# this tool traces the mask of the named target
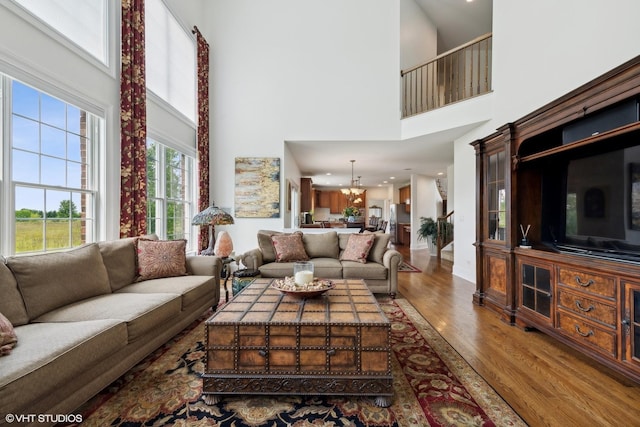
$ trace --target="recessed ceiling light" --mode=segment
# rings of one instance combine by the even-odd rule
[[[331,176],[332,174],[329,172],[326,173],[327,176]]]
[[[388,183],[388,181],[384,180],[383,182],[384,184]]]
[[[391,176],[390,179],[393,179],[391,180],[395,179],[395,176]]]
[[[442,172],[438,172],[437,175],[440,176],[444,175],[444,173]]]

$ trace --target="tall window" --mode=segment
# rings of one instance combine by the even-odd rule
[[[195,215],[194,208],[195,193],[194,188],[194,158],[182,153],[177,150],[159,143],[151,139],[147,139],[147,167],[148,217],[147,221],[149,233],[157,233],[161,238],[170,239],[187,239],[189,249],[195,249],[196,245],[192,238],[191,218]]]
[[[187,30],[186,32],[167,7],[162,0],[146,0],[145,7],[146,78],[147,87],[192,122],[195,122],[196,100],[196,49],[195,42]]]
[[[5,104],[9,110],[3,116],[3,123],[10,123],[10,144],[2,144],[9,148],[10,170],[3,172],[4,180],[9,183],[11,197],[6,206],[14,210],[3,209],[0,213],[13,218],[13,248],[3,248],[11,253],[42,252],[73,247],[95,240],[95,204],[97,191],[95,158],[103,124],[101,119],[79,108],[15,80],[4,78],[5,86],[11,88],[5,95]]]

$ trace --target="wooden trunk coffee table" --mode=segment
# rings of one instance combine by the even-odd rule
[[[308,299],[296,299],[271,287],[272,279],[256,279],[221,309],[206,321],[206,362],[203,377],[203,392],[206,404],[215,404],[225,395],[256,394],[283,395],[343,395],[374,396],[376,405],[383,407],[390,406],[393,394],[393,385],[391,368],[390,323],[363,280],[334,280],[335,287],[319,297]]]

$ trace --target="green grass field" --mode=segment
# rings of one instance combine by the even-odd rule
[[[83,243],[81,233],[82,221],[78,220],[72,221],[71,230],[70,229],[69,221],[49,220],[46,223],[46,249],[50,250],[66,248],[79,245]],[[44,249],[44,242],[45,228],[43,220],[21,220],[16,222],[16,253],[39,251]],[[72,239],[70,243],[70,232]]]

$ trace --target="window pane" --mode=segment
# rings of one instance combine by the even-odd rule
[[[32,188],[16,186],[15,193],[15,204],[16,210],[15,214],[16,222],[15,226],[16,234],[16,253],[21,253],[35,251],[42,251],[44,248],[44,224],[43,220],[44,202],[44,190]]]
[[[66,127],[68,131],[73,133],[80,134],[81,132],[81,118],[82,114],[81,110],[71,105],[67,105],[67,123]]]
[[[45,226],[46,230],[45,234],[46,250],[59,249],[70,247],[70,220],[66,219],[48,219]]]
[[[195,96],[196,92],[195,43],[188,33],[183,29],[161,0],[147,0],[145,7],[145,28],[147,87],[195,123]]]
[[[37,120],[39,120],[39,92],[36,90],[17,81],[13,81],[12,86],[12,109],[13,113]]]
[[[70,192],[50,190],[46,192],[46,208],[47,218],[69,218],[69,208]]]
[[[81,161],[81,141],[84,139],[79,136],[71,133],[67,133],[67,159],[77,161]],[[86,145],[86,142],[83,143]]]
[[[41,153],[53,156],[63,158],[66,156],[65,131],[60,130],[46,125],[42,125],[41,130]]]
[[[42,251],[44,248],[44,221],[41,219],[16,219],[16,247],[15,249],[16,253],[20,253],[36,251]]]
[[[65,103],[48,95],[42,94],[41,99],[41,122],[63,129],[66,127],[66,114]]]
[[[85,189],[87,186],[83,186],[82,179],[82,168],[81,164],[73,162],[67,162],[67,186],[80,189]]]
[[[16,186],[15,193],[15,198],[16,218],[43,218],[44,204],[44,190],[42,189]]]
[[[106,25],[106,0],[14,0],[19,4],[43,21],[102,62],[106,63],[107,30]]]
[[[38,122],[13,115],[12,124],[13,125],[12,134],[13,144],[14,148],[18,148],[35,152],[39,152],[39,126]]]
[[[19,150],[13,150],[12,155],[12,180],[29,183],[39,183],[39,157],[37,154],[24,152]]]
[[[41,183],[49,185],[60,186],[66,186],[66,163],[64,160],[43,156],[41,160],[42,174],[42,179]]]

